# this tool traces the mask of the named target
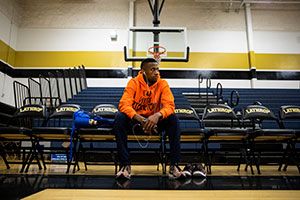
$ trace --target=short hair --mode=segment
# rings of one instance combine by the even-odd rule
[[[144,59],[141,63],[140,67],[142,70],[144,66],[148,63],[152,62],[159,63],[153,58],[148,58]]]

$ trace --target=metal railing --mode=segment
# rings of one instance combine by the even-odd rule
[[[30,104],[40,104],[42,103],[42,99],[41,86],[40,82],[37,81],[32,78],[28,78],[28,84],[30,95],[30,96],[29,100]]]
[[[58,95],[60,98],[62,102],[66,102],[67,100],[67,95],[68,97],[67,93],[65,80],[64,76],[60,71],[56,71],[56,75],[58,88]]]
[[[239,104],[239,98],[240,100],[239,95],[239,94],[237,90],[233,90],[231,93],[230,100],[230,107],[233,108]],[[236,96],[236,101],[234,104],[233,97],[234,93]]]
[[[198,77],[198,88],[199,98],[201,98],[201,83],[203,82],[203,78],[201,74],[199,74]]]
[[[211,87],[211,80],[209,76],[206,80],[206,106],[210,105],[209,104],[208,97],[208,89],[212,88]]]
[[[50,111],[54,108],[58,106],[63,102],[65,102],[72,97],[83,90],[87,88],[87,82],[85,72],[85,67],[82,65],[81,67],[59,71],[54,74],[49,72],[47,77],[40,75],[38,81],[32,78],[28,78],[28,86],[25,85],[17,81],[14,81],[13,84],[15,103],[15,107],[18,108],[25,105],[32,104],[36,104],[45,105]]]
[[[30,104],[30,92],[29,87],[17,81],[14,81],[13,84],[14,93],[15,103],[15,108],[19,108],[25,105]]]
[[[219,99],[222,98],[222,91],[223,93],[222,84],[220,83],[218,83],[216,89],[216,96],[217,94],[216,100],[217,106],[219,103]]]
[[[88,88],[87,87],[87,81],[86,76],[85,67],[83,64],[81,67],[81,80],[83,88],[84,89]]]
[[[63,74],[65,81],[66,94],[67,98],[68,99],[73,97],[73,92],[71,84],[71,78],[70,80],[69,70],[63,70]]]

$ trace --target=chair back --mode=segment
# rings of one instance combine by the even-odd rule
[[[279,114],[280,124],[281,128],[286,128],[285,126],[287,125],[289,128],[298,129],[300,128],[299,122],[298,122],[300,118],[300,106],[294,105],[284,105],[286,106],[281,106],[279,110]],[[288,121],[284,123],[283,121]]]
[[[95,106],[92,111],[92,113],[100,116],[104,118],[114,119],[116,114],[118,111],[117,107],[115,105],[109,104],[102,104]]]
[[[243,125],[245,120],[250,120],[252,121],[253,129],[255,129],[256,128],[256,123],[261,128],[262,128],[262,121],[265,120],[276,120],[276,121],[280,128],[279,120],[278,122],[278,120],[272,111],[266,107],[261,105],[250,105],[243,108],[242,113]],[[256,120],[257,123],[254,121]]]
[[[180,120],[200,120],[194,108],[190,107],[182,106],[177,106],[175,109],[175,113],[179,119]]]
[[[285,106],[281,106],[279,110],[279,116],[281,120],[290,119],[300,119],[300,106],[291,105],[287,105]]]
[[[17,126],[23,127],[32,128],[34,124],[34,120],[45,119],[46,117],[46,107],[42,105],[33,104],[31,105],[26,105],[19,108],[16,111],[10,120],[8,121],[7,126],[11,125],[13,121],[19,120],[16,123]],[[38,122],[40,121],[35,121]]]
[[[232,109],[232,108],[227,105],[210,105],[205,107],[202,119],[238,119],[235,113]]]
[[[248,119],[253,119],[266,120],[264,119],[273,120],[277,120],[276,116],[274,114],[271,110],[264,106],[260,105],[250,105],[242,109],[243,120]]]
[[[53,113],[48,117],[51,118],[73,118],[73,116],[74,112],[79,111],[77,110],[81,109],[79,105],[73,104],[65,104],[61,105],[55,109]]]

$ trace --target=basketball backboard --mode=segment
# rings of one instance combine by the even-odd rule
[[[189,56],[189,48],[187,45],[186,27],[133,27],[129,28],[128,39],[128,45],[124,47],[124,53],[125,61],[141,61],[146,58],[155,56],[159,54],[161,61],[178,62],[188,62]]]

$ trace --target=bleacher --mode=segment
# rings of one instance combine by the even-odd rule
[[[258,101],[268,108],[278,117],[278,111],[281,105],[300,105],[300,91],[293,89],[236,89],[239,94],[239,104],[234,109],[239,116],[242,109],[246,106],[251,105],[255,102]],[[121,98],[124,88],[108,88],[94,87],[92,88],[88,88],[75,96],[66,102],[81,105],[84,110],[91,111],[95,105],[109,103],[118,106],[120,98]],[[171,88],[173,94],[175,99],[175,106],[192,106],[197,110],[200,118],[202,117],[203,111],[207,104],[205,90],[201,91],[201,98],[199,98],[198,88]],[[228,127],[230,123],[230,120],[211,120],[206,123],[206,128],[224,127]],[[218,101],[219,104],[230,104],[230,96],[233,89],[229,88],[226,88]],[[211,88],[208,92],[209,105],[213,105],[217,103],[216,88]],[[186,120],[181,120],[180,122],[181,128],[195,128],[199,127],[199,123]],[[263,128],[270,129],[279,129],[278,125],[275,121],[267,120],[263,120]],[[288,128],[295,129],[300,129],[299,119],[298,121],[294,119],[286,122],[285,123]],[[186,149],[190,150],[196,147],[199,148],[203,144],[195,143],[186,143],[182,142],[182,147],[183,151]],[[212,148],[221,148],[222,144],[214,144],[209,146]],[[99,144],[94,144],[94,146],[102,146]],[[134,145],[131,147],[138,147],[138,145]],[[273,162],[272,158],[269,162]],[[220,162],[221,157],[217,162]],[[187,160],[192,158],[187,158]]]
[[[233,126],[247,130],[251,130],[253,120],[243,119],[243,109],[247,106],[255,104],[262,105],[271,110],[279,120],[278,112],[281,106],[288,105],[300,106],[300,90],[294,89],[243,89],[225,88],[220,90],[219,85],[218,88],[170,88],[175,98],[175,106],[190,108],[195,110],[197,114],[196,120],[192,120],[186,119],[180,120],[181,129],[191,130],[194,129],[193,135],[185,135],[190,133],[182,133],[182,139],[181,143],[183,155],[183,162],[195,162],[195,159],[200,159],[207,164],[210,162],[214,164],[235,164],[242,156],[243,151],[247,148],[241,146],[239,151],[234,153],[233,157],[227,152],[230,146],[236,144],[221,141],[213,142],[209,142],[210,131],[219,128],[231,131]],[[16,108],[28,105],[40,104],[44,106],[47,112],[45,118],[49,117],[59,106],[68,105],[77,105],[84,111],[91,112],[95,106],[102,104],[111,104],[117,108],[125,87],[87,87],[86,76],[85,78],[84,67],[81,68],[65,70],[54,75],[49,73],[48,77],[40,76],[39,81],[36,81],[31,78],[28,79],[28,86],[14,81],[14,87],[16,92]],[[78,160],[83,160],[85,163],[90,160],[95,161],[106,161],[113,162],[116,166],[116,144],[111,136],[112,132],[110,132],[109,139],[102,141],[94,140],[81,142],[80,137],[74,137],[74,142],[80,145],[73,150],[76,152],[75,165]],[[208,106],[215,106],[217,105],[231,106],[237,117],[237,121],[234,122],[230,119],[204,119],[204,113]],[[38,143],[43,140],[52,142],[48,149],[45,146],[43,151],[61,147],[62,142],[66,141],[70,136],[72,125],[72,115],[67,119],[63,118],[59,119],[60,126],[67,128],[67,135],[62,141],[52,136],[47,139],[35,135],[34,140],[30,140],[32,144],[39,145],[34,148],[41,148]],[[289,140],[280,141],[274,145],[273,142],[270,146],[271,150],[270,159],[265,162],[266,164],[270,162],[279,162],[278,157],[281,157],[286,149],[285,147],[293,140],[292,144],[297,143],[292,136]],[[160,146],[165,144],[161,141],[167,139],[162,137],[154,138],[152,143],[146,149],[154,150],[158,154],[168,154],[168,144],[164,147]],[[129,148],[144,160],[143,153],[147,153],[147,151],[138,152],[141,147],[140,142],[136,142],[134,138],[129,142]],[[279,130],[281,128],[275,120],[262,120],[262,129],[275,129]],[[284,122],[285,127],[294,130],[300,130],[300,126],[299,119],[291,119]],[[40,149],[31,149],[29,156],[35,154],[38,163],[38,153],[42,153]],[[213,156],[218,151],[223,153],[213,159],[209,162],[205,156]],[[159,159],[162,164],[167,162],[167,156],[163,155]],[[23,161],[23,169],[29,163],[28,168],[32,160]],[[98,157],[93,155],[103,150],[102,157]],[[55,120],[50,120],[50,127],[55,126]],[[5,141],[4,132],[0,132],[3,141]],[[93,153],[87,157],[84,154],[89,151]],[[202,135],[200,139],[192,140],[198,135]],[[268,147],[268,143],[263,143],[264,147]],[[161,152],[162,148],[166,148],[166,152]],[[67,165],[70,167],[72,160],[70,160]],[[250,135],[248,131],[244,139]],[[242,128],[239,120],[244,123]],[[65,147],[66,154],[68,157],[68,151]],[[154,159],[150,155],[150,162]],[[34,125],[40,124],[35,121]],[[195,130],[200,132],[195,134]],[[247,161],[247,165],[252,163]],[[273,152],[272,148],[276,148]]]
[[[278,117],[278,111],[281,106],[286,105],[300,105],[300,90],[296,89],[236,89],[239,94],[239,104],[235,107],[235,111],[240,111],[246,106],[251,105],[255,102],[258,101],[268,108]],[[119,101],[123,94],[124,88],[114,87],[105,88],[97,87],[90,87],[79,93],[72,98],[67,101],[67,103],[77,104],[81,106],[85,111],[91,111],[96,105],[109,103],[114,105],[118,107]],[[182,106],[191,106],[195,108],[198,113],[201,117],[206,103],[206,94],[204,90],[200,92],[203,92],[202,96],[202,100],[198,98],[198,88],[170,88],[173,94],[175,99],[175,105]],[[231,92],[235,88],[223,88],[223,94],[219,102],[228,104],[230,103],[230,96]],[[210,94],[209,101],[210,104],[216,104],[216,89],[214,88],[209,89]],[[289,120],[287,126],[294,129],[300,129],[300,123],[296,120]],[[264,128],[278,128],[278,126],[275,122],[265,121],[263,123]]]

